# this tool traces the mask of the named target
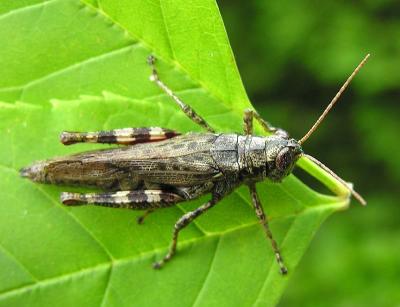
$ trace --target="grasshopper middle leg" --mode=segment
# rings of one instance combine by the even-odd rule
[[[214,196],[211,200],[196,209],[196,210],[188,212],[181,217],[175,224],[173,232],[172,242],[169,249],[168,253],[159,261],[154,263],[153,266],[155,269],[159,269],[175,255],[178,239],[179,232],[188,225],[196,218],[214,206],[219,200]]]
[[[245,134],[250,135],[254,134],[253,133],[253,119],[255,119],[259,122],[262,127],[266,132],[276,134],[286,138],[290,137],[289,136],[289,134],[284,130],[280,128],[277,128],[273,126],[262,118],[257,111],[250,109],[246,109],[244,112],[244,118],[243,116],[244,124],[244,130]]]
[[[257,193],[255,184],[253,183],[252,183],[248,185],[249,187],[250,192],[254,208],[258,218],[259,218],[260,222],[264,228],[266,235],[270,241],[272,246],[273,251],[275,255],[275,257],[280,267],[280,270],[283,275],[287,274],[287,269],[283,262],[283,258],[282,257],[277,243],[273,237],[271,230],[270,231],[268,220],[266,216],[262,207],[261,202]]]

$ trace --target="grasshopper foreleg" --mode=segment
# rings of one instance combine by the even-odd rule
[[[161,141],[181,134],[172,130],[156,127],[151,127],[149,128],[125,128],[106,131],[88,132],[62,132],[60,136],[60,140],[64,145],[68,145],[78,143],[101,143],[114,144],[131,145],[139,143],[152,142]]]
[[[264,212],[261,202],[257,193],[255,183],[250,183],[252,184],[248,184],[251,196],[252,201],[256,214],[259,219],[260,222],[263,226],[266,234],[271,243],[273,251],[275,255],[277,261],[280,267],[280,270],[282,274],[286,274],[287,273],[287,269],[283,262],[283,258],[282,257],[277,243],[273,237],[271,230],[270,231],[268,220]]]
[[[156,59],[154,56],[150,55],[147,61],[149,65],[150,65],[152,69],[152,73],[149,79],[154,82],[169,96],[170,96],[181,109],[190,119],[204,128],[210,132],[215,132],[213,128],[199,115],[188,105],[182,101],[179,97],[177,97],[169,87],[164,83],[160,79],[157,71],[155,67],[155,63]]]

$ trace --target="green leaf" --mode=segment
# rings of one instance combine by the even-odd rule
[[[200,130],[164,95],[149,80],[150,70],[145,59],[151,52],[159,58],[158,65],[162,79],[219,131],[241,131],[243,109],[250,106],[240,79],[217,6],[212,0],[182,1],[90,1],[90,4],[78,1],[27,1],[22,2],[4,1],[0,4],[0,38],[8,43],[0,50],[0,62],[3,72],[0,77],[0,127],[1,136],[0,167],[2,204],[0,210],[0,306],[80,305],[85,306],[145,305],[170,306],[228,306],[273,305],[277,303],[287,281],[322,221],[332,212],[348,205],[348,192],[330,177],[303,158],[299,164],[337,193],[337,197],[318,194],[291,175],[279,185],[266,182],[258,184],[260,195],[289,270],[289,277],[281,277],[270,246],[252,210],[246,188],[240,188],[182,232],[176,257],[161,271],[151,270],[151,263],[164,255],[170,242],[173,224],[184,212],[194,209],[210,196],[155,212],[140,226],[136,224],[137,212],[96,207],[64,207],[59,202],[60,191],[80,189],[35,184],[19,177],[18,169],[37,160],[105,146],[82,144],[64,148],[59,142],[58,135],[63,130],[95,130],[136,126],[160,126],[183,131]]]

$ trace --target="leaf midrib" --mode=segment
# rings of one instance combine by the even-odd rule
[[[230,110],[241,115],[241,111],[233,107],[229,104],[225,102],[225,100],[212,90],[202,81],[192,77],[192,74],[181,65],[176,59],[172,59],[166,58],[161,55],[156,55],[161,59],[172,66],[174,66],[180,71],[189,77],[190,81],[197,85],[198,88],[205,90],[207,94],[221,103],[225,106]],[[158,49],[154,47],[144,38],[131,32],[130,30],[126,28],[101,9],[92,6],[91,4],[87,3],[83,0],[78,0],[83,3],[87,6],[103,15],[115,24],[120,28],[125,31],[130,35],[132,39],[141,42],[148,49],[153,50]],[[169,35],[168,36],[168,41],[170,47],[171,45]],[[246,103],[250,104],[246,95]],[[165,24],[164,14],[163,17],[163,23]],[[161,7],[161,0],[160,0],[160,9]],[[165,25],[165,29],[167,32],[167,28]]]

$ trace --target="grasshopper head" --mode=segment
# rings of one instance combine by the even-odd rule
[[[303,153],[301,146],[296,140],[283,137],[279,136],[270,136],[266,142],[265,150],[265,154],[267,163],[267,177],[273,181],[278,182],[280,181],[292,172],[296,162],[300,157]]]

